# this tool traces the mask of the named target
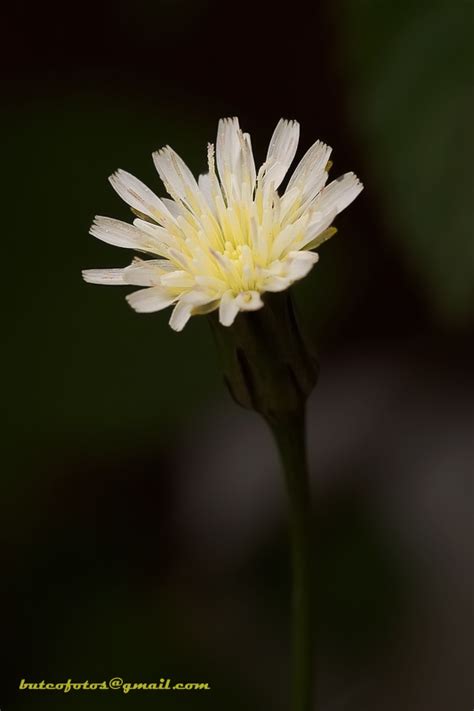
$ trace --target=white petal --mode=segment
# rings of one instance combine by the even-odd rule
[[[166,245],[169,247],[175,247],[178,239],[164,228],[156,224],[153,224],[139,218],[136,218],[133,223],[134,226],[142,232],[152,237],[155,244],[161,246]]]
[[[225,281],[216,277],[212,275],[199,275],[199,274],[195,276],[196,282],[199,286],[213,290],[219,292],[225,290],[226,285]]]
[[[210,301],[205,304],[196,306],[193,307],[192,315],[204,315],[214,311],[219,308],[219,302],[218,298],[217,300]]]
[[[176,219],[180,216],[186,215],[186,210],[181,203],[179,203],[174,200],[170,198],[163,197],[161,199],[163,203],[169,211],[172,216]]]
[[[255,164],[251,142],[251,136],[247,133],[243,133],[241,142],[242,154],[242,181],[246,181],[250,186],[251,192],[255,186],[256,176],[256,171]]]
[[[304,237],[298,246],[300,250],[311,243],[313,249],[319,242],[315,241],[318,236],[323,234],[324,231],[328,229],[335,218],[337,213],[335,209],[334,209],[328,213],[322,212],[317,212],[308,224]]]
[[[273,183],[274,189],[277,189],[285,176],[295,156],[298,144],[300,128],[298,122],[280,119],[270,141],[265,164],[266,168],[264,181]]]
[[[182,330],[188,321],[192,314],[192,310],[193,306],[192,304],[179,301],[173,310],[169,323],[170,327],[174,330],[178,332]]]
[[[265,291],[274,292],[278,292],[283,291],[290,287],[292,283],[292,279],[285,276],[269,275],[263,282],[263,287]]]
[[[311,270],[319,258],[319,255],[313,252],[307,251],[297,251],[288,253],[287,272],[288,277],[293,281],[304,278]]]
[[[191,271],[188,259],[179,249],[169,248],[168,253],[170,260],[171,260],[185,271]]]
[[[289,224],[276,236],[271,246],[270,257],[272,261],[278,259],[284,251],[294,240],[298,230],[298,226],[295,224]]]
[[[160,254],[160,243],[150,235],[146,234],[135,226],[122,221],[111,218],[100,216],[96,216],[90,230],[90,234],[103,241],[109,244],[125,248],[137,249],[137,250]]]
[[[161,283],[161,276],[165,273],[174,268],[172,264],[167,260],[137,260],[124,270],[124,282],[131,285],[142,286],[159,286]]]
[[[180,297],[180,301],[184,303],[189,304],[193,306],[193,313],[195,308],[207,304],[215,300],[215,295],[205,290],[199,289],[194,289],[187,292]]]
[[[124,269],[111,268],[109,269],[93,269],[83,270],[82,273],[83,278],[86,282],[95,284],[114,285],[124,285]]]
[[[126,297],[132,308],[141,313],[149,313],[158,311],[163,309],[175,302],[176,297],[170,295],[168,290],[164,289],[161,287],[151,287],[134,292]]]
[[[196,196],[199,195],[198,185],[192,173],[186,164],[176,152],[168,146],[167,146],[153,153],[153,160],[156,168],[167,190],[172,197],[189,202],[192,195]]]
[[[219,320],[222,325],[226,326],[230,326],[234,321],[240,309],[236,299],[233,295],[231,291],[227,291],[222,296],[219,308]]]
[[[314,198],[326,183],[328,174],[326,168],[332,149],[321,141],[316,141],[309,149],[298,164],[288,184],[286,193],[296,187],[301,191],[302,201],[305,202]]]
[[[108,178],[112,186],[123,200],[129,205],[139,211],[160,222],[164,223],[173,218],[162,201],[143,183],[138,179],[129,173],[123,170],[118,170]]]
[[[335,210],[337,214],[347,207],[358,195],[362,191],[363,185],[352,171],[341,176],[324,188],[311,206],[316,209],[326,212]]]
[[[173,270],[162,276],[161,281],[162,285],[167,287],[178,288],[188,288],[194,286],[195,282],[194,276],[186,271],[182,270]]]
[[[285,192],[279,200],[280,208],[280,221],[284,223],[286,217],[294,218],[295,212],[296,210],[296,216],[300,215],[302,202],[302,192],[300,188],[293,186],[291,189],[287,188]]]
[[[254,311],[260,309],[264,305],[259,292],[255,291],[246,291],[240,293],[236,298],[236,300],[240,310],[245,311]]]
[[[216,161],[220,179],[226,191],[228,197],[230,197],[232,192],[232,176],[236,177],[237,183],[241,183],[240,166],[241,140],[242,134],[240,128],[238,118],[233,118],[221,119],[219,122],[216,143]]]
[[[238,118],[233,118],[223,119],[219,121],[216,145],[216,159],[219,176],[228,202],[234,199],[240,199],[243,194],[243,185],[247,186],[245,190],[249,197],[252,193],[255,185],[256,174],[255,163],[249,133],[243,133],[240,128]],[[212,159],[209,166],[212,167]]]
[[[207,173],[198,175],[198,184],[199,188],[204,195],[208,203],[212,203],[211,179],[209,173]]]
[[[211,177],[209,173],[199,175],[198,182],[199,188],[210,210],[215,214],[216,210],[213,194],[213,186]]]

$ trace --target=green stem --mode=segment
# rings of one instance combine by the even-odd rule
[[[292,711],[313,711],[313,655],[311,568],[312,551],[311,540],[311,498],[306,454],[305,413],[303,408],[298,415],[276,422],[270,423],[281,457],[285,474],[289,503],[289,514],[291,534],[293,580],[292,603]]]

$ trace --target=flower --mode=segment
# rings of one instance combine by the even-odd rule
[[[219,120],[216,147],[208,145],[208,173],[195,178],[180,156],[167,146],[153,154],[154,163],[170,198],[159,198],[139,180],[121,169],[109,178],[111,185],[137,216],[132,224],[102,216],[95,217],[90,233],[104,242],[153,255],[152,260],[135,258],[129,266],[119,269],[91,269],[82,271],[85,281],[97,284],[145,286],[126,297],[129,303],[137,312],[155,312],[174,304],[170,325],[175,331],[181,331],[191,316],[218,310],[220,324],[230,326],[240,311],[255,311],[263,306],[262,293],[284,291],[294,282],[306,276],[318,259],[317,248],[336,231],[331,225],[336,215],[353,201],[363,187],[352,171],[343,175],[326,186],[331,148],[317,140],[301,159],[282,194],[278,190],[295,156],[299,137],[299,124],[295,121],[280,120],[272,136],[265,161],[257,173],[249,134],[242,132],[237,118]]]

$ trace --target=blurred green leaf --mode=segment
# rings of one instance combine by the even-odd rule
[[[349,92],[348,106],[354,113],[353,119],[365,144],[370,174],[365,176],[366,189],[380,198],[387,227],[407,257],[413,273],[423,283],[426,294],[442,317],[461,322],[472,316],[474,301],[474,252],[472,199],[473,125],[472,98],[472,4],[465,2],[380,3],[375,0],[345,0],[339,19],[343,23],[341,46],[344,76]]]

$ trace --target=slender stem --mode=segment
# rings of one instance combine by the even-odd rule
[[[289,501],[289,514],[291,534],[293,580],[292,601],[292,711],[313,711],[313,655],[311,568],[312,551],[311,542],[311,499],[306,452],[305,413],[303,409],[298,415],[270,425],[277,443],[283,464]]]

